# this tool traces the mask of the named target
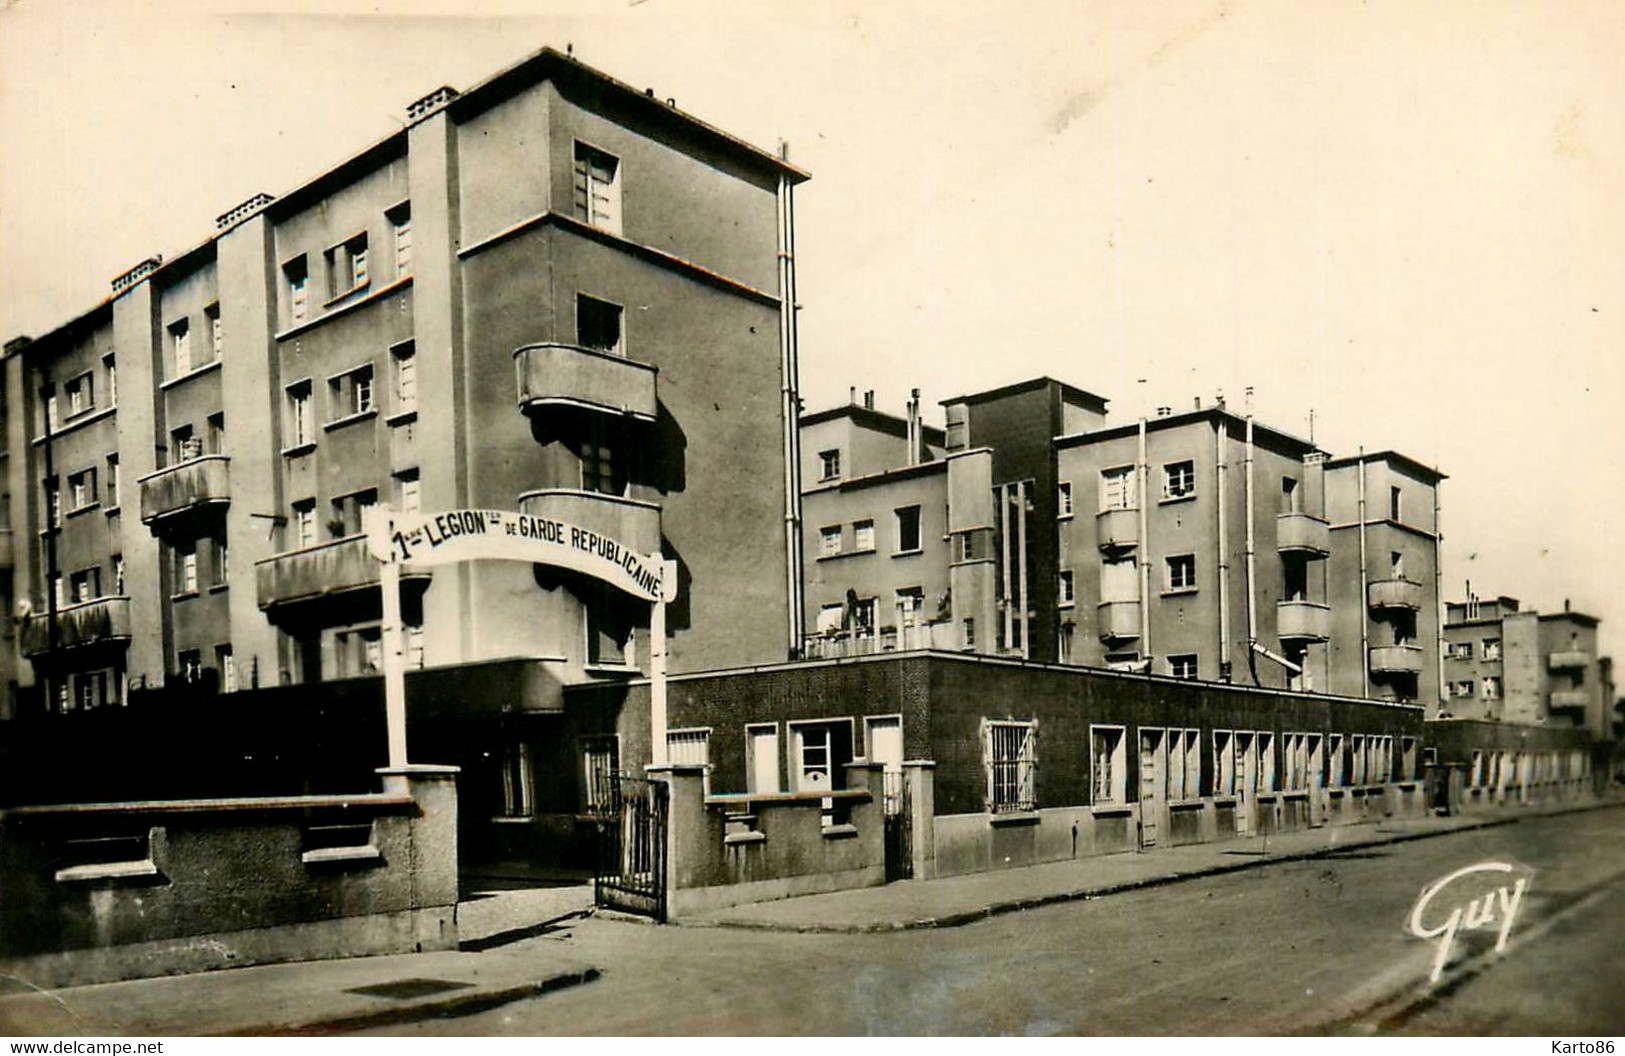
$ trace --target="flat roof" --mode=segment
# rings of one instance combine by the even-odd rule
[[[1109,401],[1105,398],[1072,385],[1047,376],[1040,376],[992,389],[938,401],[943,406],[962,403],[974,404],[1051,386],[1058,388],[1064,396],[1095,407],[1103,414]]]
[[[848,404],[808,414],[802,414],[798,419],[798,427],[806,427],[844,418],[848,418],[867,428],[907,439],[907,419],[857,404]],[[944,429],[921,422],[922,432],[928,442],[944,443],[945,437]]]
[[[1327,469],[1359,464],[1363,462],[1388,462],[1405,469],[1431,483],[1436,483],[1448,478],[1446,474],[1413,458],[1392,450],[1383,450],[1332,459],[1327,464]]]
[[[1210,407],[1145,420],[1148,433],[1201,422],[1212,422],[1222,419],[1230,423],[1245,425],[1247,419],[1226,409]],[[1126,424],[1055,438],[1056,449],[1082,446],[1099,441],[1118,439],[1136,434],[1140,425],[1138,420]],[[1267,425],[1254,419],[1255,437],[1261,433],[1280,445],[1306,455],[1321,450],[1310,441]]]

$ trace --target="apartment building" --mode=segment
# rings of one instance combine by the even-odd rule
[[[462,92],[443,87],[408,106],[403,127],[281,196],[257,195],[219,217],[216,231],[181,254],[145,260],[113,280],[110,297],[35,340],[8,343],[5,367],[6,478],[21,629],[7,714],[91,713],[157,691],[220,696],[376,675],[382,666],[380,577],[361,534],[368,508],[513,510],[565,522],[677,563],[681,589],[668,618],[668,663],[674,672],[784,659],[801,638],[792,193],[806,172],[550,48]],[[649,670],[649,605],[563,569],[478,561],[404,573],[402,602],[409,666],[466,671],[424,707],[515,716],[555,714],[564,685],[623,681]],[[528,740],[558,732],[511,722],[474,752],[443,744],[414,747],[414,759],[464,763],[469,810],[524,817],[532,812]]]
[[[1543,725],[1585,728],[1602,740],[1611,736],[1613,697],[1611,659],[1598,655],[1598,618],[1566,608],[1560,613],[1545,614],[1521,608],[1517,598],[1502,596],[1481,600],[1469,594],[1468,601],[1447,603],[1444,631],[1446,707],[1454,716],[1528,725]]]

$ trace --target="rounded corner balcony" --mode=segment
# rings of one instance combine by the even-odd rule
[[[381,581],[380,562],[368,551],[366,535],[355,535],[275,555],[257,562],[255,567],[258,606],[261,610],[270,611],[297,603],[316,601],[367,590],[378,590]],[[402,580],[427,580],[430,574],[407,565],[402,568]]]
[[[1138,509],[1133,507],[1105,509],[1098,511],[1096,519],[1098,549],[1107,552],[1120,552],[1132,549],[1138,545],[1139,536]]]
[[[1324,604],[1302,600],[1286,600],[1277,603],[1277,626],[1279,639],[1284,642],[1324,642],[1329,639],[1330,607]]]
[[[1402,579],[1391,579],[1371,582],[1368,587],[1368,601],[1370,608],[1375,610],[1396,609],[1418,611],[1422,608],[1423,589],[1421,584]]]
[[[538,343],[521,346],[513,354],[516,368],[519,409],[526,414],[535,414],[558,408],[576,408],[632,417],[653,423],[658,417],[657,368],[613,353],[562,343]]]
[[[216,506],[223,507],[230,504],[229,456],[213,454],[196,457],[139,477],[141,513],[141,521],[156,531],[160,521],[192,511]]]
[[[1370,649],[1370,669],[1373,674],[1404,676],[1415,676],[1421,673],[1423,665],[1423,652],[1419,646],[1412,645],[1375,646]]]
[[[55,615],[56,627],[55,643],[51,641],[49,613],[30,616],[22,623],[21,650],[24,656],[35,657],[52,651],[106,643],[127,643],[131,637],[130,598],[120,594],[59,607]]]
[[[1327,559],[1330,552],[1330,526],[1327,520],[1310,514],[1299,512],[1291,512],[1277,515],[1277,549],[1280,554],[1298,555],[1311,560]]]
[[[1567,691],[1552,691],[1549,696],[1549,709],[1553,712],[1578,712],[1582,714],[1587,710],[1589,703],[1589,695],[1584,691],[1567,690]]]
[[[1104,642],[1122,642],[1138,638],[1141,633],[1141,606],[1137,600],[1101,602],[1097,607],[1100,639]]]
[[[1557,671],[1568,670],[1578,670],[1586,668],[1590,665],[1591,660],[1589,652],[1577,650],[1554,651],[1549,655],[1548,662],[1549,670]]]
[[[519,511],[525,515],[563,522],[617,541],[641,554],[659,553],[661,542],[661,508],[658,503],[581,489],[550,488],[525,492],[518,497]]]

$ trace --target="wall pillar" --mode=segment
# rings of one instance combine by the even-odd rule
[[[909,813],[912,856],[912,874],[915,879],[934,879],[936,875],[936,850],[934,828],[934,775],[936,764],[933,760],[913,760],[902,763],[908,777],[909,798],[903,809]]]

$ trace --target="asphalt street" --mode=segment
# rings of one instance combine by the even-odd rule
[[[1255,869],[1008,915],[958,928],[873,935],[811,935],[651,925],[597,917],[522,944],[567,943],[575,956],[604,970],[597,982],[467,1017],[410,1024],[374,1032],[397,1035],[676,1034],[1156,1034],[1403,1033],[1591,1035],[1625,1033],[1625,922],[1615,907],[1625,891],[1625,809],[1605,809]],[[1493,857],[1527,866],[1534,872],[1505,953],[1493,954],[1489,936],[1463,936],[1454,971],[1432,990],[1425,986],[1435,947],[1405,931],[1406,920],[1423,887],[1458,869]]]

